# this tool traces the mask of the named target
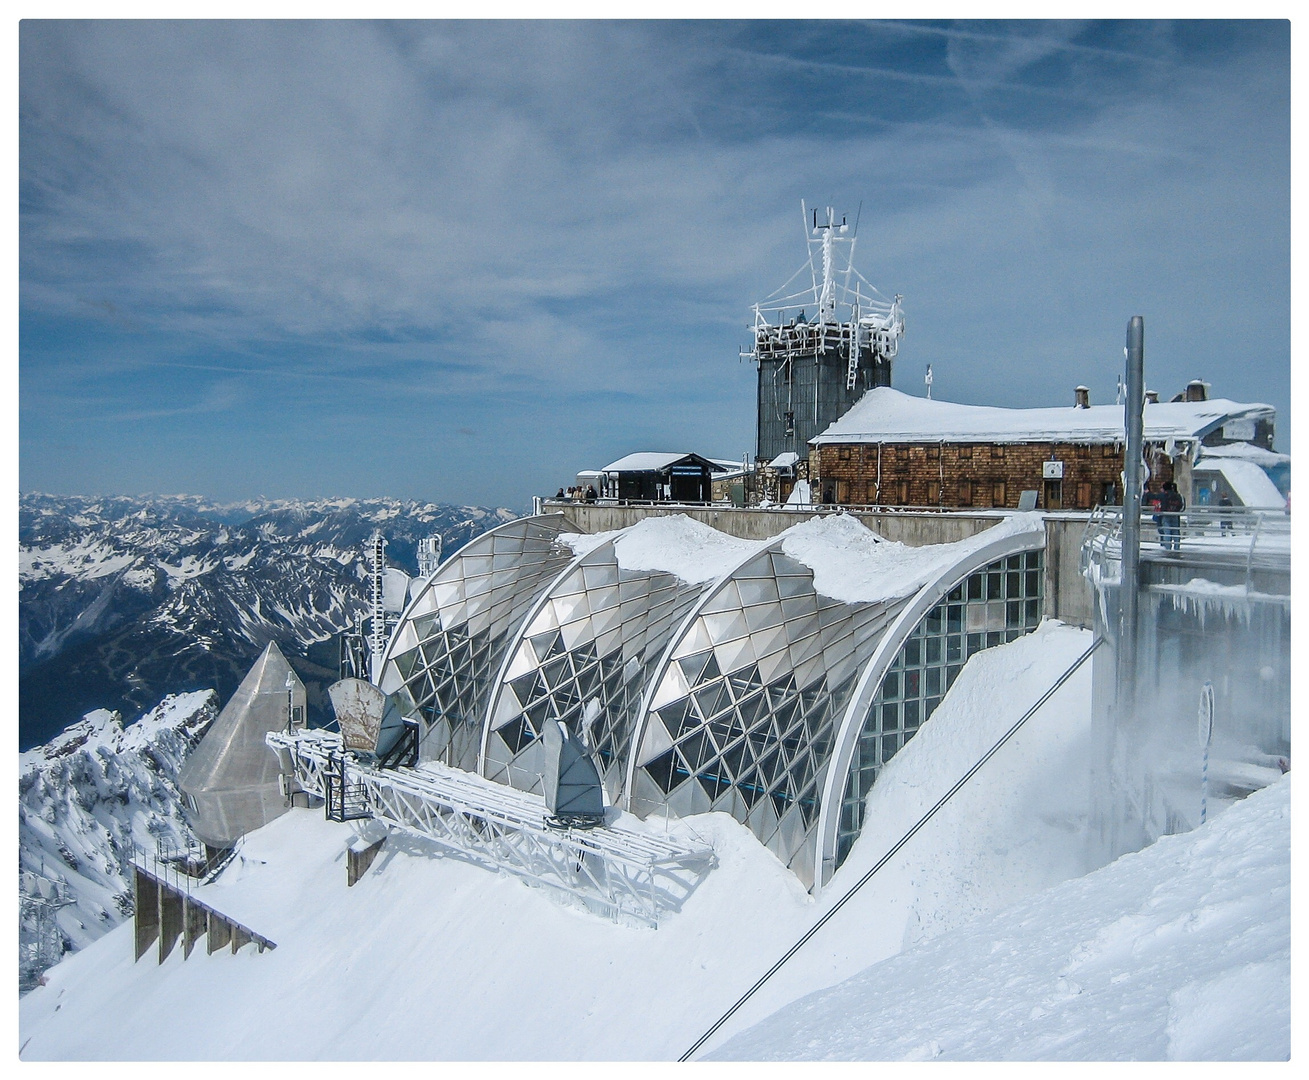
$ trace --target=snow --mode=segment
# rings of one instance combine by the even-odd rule
[[[1043,517],[1038,513],[1007,515],[981,534],[953,543],[914,547],[882,539],[852,516],[844,514],[817,516],[781,532],[782,552],[812,570],[817,592],[846,603],[872,602],[909,595],[970,552],[1004,535],[1044,532]],[[616,537],[615,551],[620,567],[632,571],[667,571],[690,583],[710,583],[771,542],[738,539],[682,514],[645,518],[627,529],[593,534],[562,533],[560,540],[578,554],[587,553]]]
[[[1256,603],[1275,603],[1290,607],[1290,596],[1264,593],[1247,589],[1246,585],[1223,585],[1201,577],[1197,577],[1180,584],[1163,583],[1151,585],[1151,591],[1168,597],[1176,609],[1197,615],[1203,629],[1205,614],[1211,610],[1219,611],[1224,618],[1240,618],[1249,623],[1252,613],[1252,605]]]
[[[136,559],[135,554],[120,551],[98,538],[90,537],[70,545],[55,545],[43,547],[19,547],[19,580],[21,584],[59,575],[65,575],[86,579],[93,579],[110,576],[131,567]]]
[[[713,581],[730,570],[754,551],[760,550],[766,542],[741,540],[682,514],[645,518],[626,529],[592,534],[564,533],[559,539],[577,554],[588,553],[609,540],[615,540],[615,555],[620,568],[631,571],[660,571],[670,573],[689,583],[705,583]]]
[[[605,466],[600,472],[645,472],[661,470],[685,458],[695,456],[688,452],[677,453],[637,452],[625,456]]]
[[[1037,536],[1044,536],[1044,520],[1040,513],[1011,514],[978,535],[951,543],[913,547],[881,538],[849,514],[815,517],[783,532],[782,552],[813,570],[815,589],[821,594],[847,603],[874,602],[911,595],[948,567],[954,565],[971,552],[1004,536],[1030,532]]]
[[[738,539],[683,515],[646,518],[624,531],[614,545],[619,567],[627,570],[668,571],[691,583],[706,583],[717,579],[755,551],[760,550],[766,542]]]
[[[1252,462],[1264,468],[1279,465],[1290,465],[1290,455],[1277,453],[1251,443],[1240,442],[1215,446],[1203,446],[1200,464],[1204,464],[1209,458],[1239,459]]]
[[[812,504],[811,491],[809,482],[805,480],[798,480],[794,486],[786,501],[787,506],[803,506]]]
[[[134,723],[124,728],[118,713],[102,709],[91,712],[48,743],[19,755],[19,867],[49,880],[61,879],[69,885],[77,903],[58,914],[60,931],[69,948],[82,948],[119,924],[130,910],[131,888],[127,863],[134,845],[153,851],[157,838],[182,843],[189,836],[175,779],[187,752],[197,742],[218,710],[212,689],[170,696]]]
[[[799,462],[799,455],[793,451],[787,451],[777,456],[769,463],[769,467],[776,469],[789,468],[793,467]]]
[[[24,1059],[185,1058],[669,1059],[677,1056],[911,824],[927,801],[934,799],[1084,650],[1089,634],[1049,622],[1024,639],[973,657],[932,719],[883,772],[866,831],[827,890],[816,900],[740,824],[719,813],[680,822],[712,842],[721,864],[658,931],[629,929],[551,902],[546,894],[393,836],[364,880],[347,890],[343,860],[351,828],[324,821],[321,811],[294,810],[248,837],[239,858],[209,891],[213,904],[278,943],[272,952],[172,954],[163,966],[131,962],[132,928],[123,926],[47,973],[47,982],[19,1003]],[[1090,669],[1085,667],[916,839],[741,1014],[727,1036],[806,993],[832,985],[910,944],[1081,871],[1073,839],[1084,824]],[[430,1002],[419,1023],[396,1024],[396,1001]]]
[[[887,386],[868,390],[850,410],[810,442],[816,443],[922,441],[1087,441],[1108,442],[1124,440],[1124,409],[1117,405],[1053,408],[1021,409],[968,405],[907,395]],[[1201,402],[1174,402],[1147,404],[1143,411],[1144,437],[1152,442],[1201,437],[1224,421],[1239,417],[1272,416],[1273,407],[1257,403],[1245,404],[1218,398]]]
[[[1285,777],[1189,834],[1168,837],[1079,880],[1069,881],[869,969],[836,987],[802,999],[727,1044],[718,1057],[757,1060],[837,1059],[1288,1060],[1290,1051],[1290,783]]]
[[[1272,508],[1282,508],[1286,500],[1261,466],[1255,462],[1234,457],[1210,460],[1205,457],[1194,468],[1194,475],[1197,480],[1204,480],[1205,474],[1216,472],[1222,475],[1242,506],[1249,507]]]

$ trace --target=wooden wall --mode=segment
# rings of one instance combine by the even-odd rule
[[[878,505],[1017,508],[1022,490],[1034,489],[1040,492],[1038,508],[1084,510],[1106,502],[1112,484],[1112,502],[1121,503],[1122,446],[1115,444],[1040,443],[917,443],[823,444],[810,457],[818,476],[814,499],[852,505]],[[1053,460],[1063,462],[1063,476],[1057,494],[1043,478],[1043,463]],[[1165,455],[1153,454],[1154,481],[1172,479],[1171,465]],[[1060,495],[1059,507],[1046,497]]]

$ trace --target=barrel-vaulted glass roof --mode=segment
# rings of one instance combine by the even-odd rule
[[[743,823],[809,886],[828,880],[860,831],[862,801],[882,764],[925,722],[968,654],[1030,629],[1039,618],[1044,531],[1038,515],[1015,515],[967,541],[919,548],[886,542],[846,515],[811,519],[767,541],[739,541],[684,517],[649,518],[616,533],[581,537],[562,514],[510,522],[446,559],[403,614],[383,661],[382,688],[425,724],[420,753],[523,790],[541,791],[540,734],[547,720],[559,719],[586,744],[603,778],[609,800],[640,816],[668,812],[682,816],[721,809]]]
[[[580,736],[593,754],[611,800],[620,800],[633,725],[650,672],[685,612],[705,590],[705,584],[685,582],[669,572],[628,570],[620,565],[612,538],[578,558],[539,600],[514,639],[489,706],[481,768],[486,776],[527,790],[540,791],[541,771],[539,736],[547,720],[561,720]]]
[[[476,769],[487,702],[508,641],[539,594],[574,558],[573,550],[560,540],[560,535],[577,529],[562,513],[514,520],[478,537],[442,563],[433,576],[416,592],[396,627],[385,654],[379,684],[382,691],[395,696],[403,714],[421,719],[420,759],[437,760],[471,771]]]

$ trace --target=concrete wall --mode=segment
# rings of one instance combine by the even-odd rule
[[[766,540],[803,521],[836,511],[745,508],[722,506],[700,507],[670,506],[627,506],[546,502],[544,512],[561,507],[584,532],[592,533],[626,528],[647,517],[683,514],[728,534],[749,540]],[[1091,591],[1079,571],[1079,550],[1088,515],[1071,513],[1046,515],[1046,554],[1045,615],[1088,628],[1094,619]],[[1001,514],[982,512],[929,513],[925,512],[871,511],[852,514],[862,523],[885,538],[913,547],[961,540],[987,530],[1000,520]]]

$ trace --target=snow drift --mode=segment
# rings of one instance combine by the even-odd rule
[[[1065,883],[880,964],[838,986],[803,998],[730,1041],[716,1056],[723,1059],[813,1060],[828,1059],[1288,1060],[1290,1049],[1290,777],[1246,798],[1192,833],[1167,837],[1084,878]]]

